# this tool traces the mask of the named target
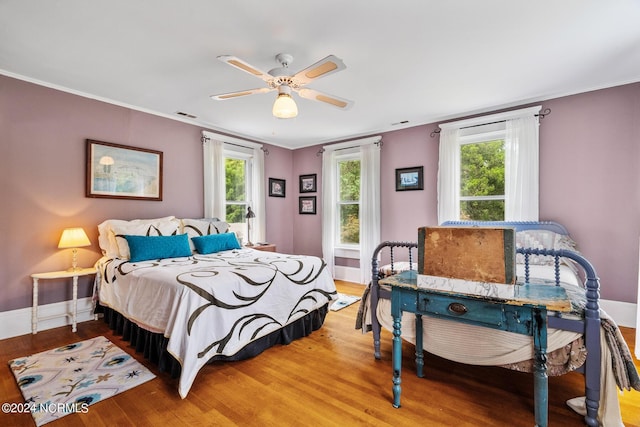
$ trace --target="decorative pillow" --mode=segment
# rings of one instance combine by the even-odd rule
[[[191,238],[198,253],[203,254],[207,254],[214,253],[226,250],[237,249],[241,248],[236,236],[235,233],[223,233],[221,234],[214,234],[195,237]]]
[[[226,233],[229,229],[229,223],[220,221],[215,218],[210,219],[182,219],[182,231],[188,235],[192,251],[195,250],[195,246],[190,238],[207,235]]]
[[[126,220],[108,219],[98,225],[99,237],[98,236],[99,245],[102,251],[103,255],[113,258],[120,256],[117,240],[113,231],[114,227],[119,227],[137,224],[139,225],[146,224],[152,224],[161,229],[168,227],[177,229],[180,224],[178,220],[173,216],[168,216],[166,217],[151,219],[144,219]],[[126,245],[126,240],[122,243]]]
[[[123,259],[128,259],[130,255],[129,247],[124,235],[153,236],[163,236],[178,235],[179,221],[175,220],[149,222],[151,221],[133,221],[126,223],[117,223],[111,226],[110,235],[110,239],[117,248],[117,257]]]
[[[559,250],[563,249],[578,252],[577,248],[577,244],[570,236],[560,234],[547,230],[524,230],[516,233],[516,248],[550,249]],[[539,255],[529,255],[529,263],[539,265],[554,265],[554,257]],[[524,264],[524,254],[517,254],[516,263]],[[563,263],[573,268],[574,266],[571,260],[562,258]]]
[[[188,257],[192,254],[189,244],[187,234],[178,234],[180,235],[162,236],[151,236],[129,235],[124,235],[131,253],[130,262],[137,262],[156,259],[183,257]]]

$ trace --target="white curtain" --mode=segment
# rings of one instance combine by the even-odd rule
[[[204,186],[204,214],[206,218],[216,217],[224,220],[226,216],[225,154],[224,152],[226,143],[251,149],[251,193],[247,195],[247,201],[256,215],[252,222],[252,234],[251,239],[255,242],[266,242],[266,221],[264,165],[264,153],[262,145],[208,132],[203,132]]]
[[[506,120],[505,153],[505,220],[511,221],[516,220],[523,220],[538,221],[539,217],[539,127],[538,116],[528,116]]]
[[[337,173],[336,154],[335,150],[325,150],[323,154],[322,179],[322,245],[323,257],[332,276],[335,277],[334,270],[335,263],[334,259],[336,216],[337,215],[335,202],[336,200],[336,186]]]
[[[252,236],[250,236],[253,242],[266,242],[266,219],[264,165],[264,152],[261,147],[253,147],[252,170],[252,183],[251,187],[252,191],[250,201],[252,209],[255,213],[255,217],[252,221]]]
[[[226,201],[225,184],[224,178],[219,178],[225,176],[225,168],[223,146],[223,142],[205,136],[205,140],[203,143],[204,157],[204,218],[210,218],[214,217],[224,219],[226,215],[225,205]]]
[[[371,279],[371,257],[375,249],[380,242],[380,144],[368,144],[361,147],[361,173],[360,196],[360,279],[363,284],[369,283]]]
[[[459,201],[460,193],[460,157],[459,128],[443,128],[440,133],[439,154],[439,162],[437,192],[438,202],[438,223],[440,224],[448,220],[460,220],[460,205]]]

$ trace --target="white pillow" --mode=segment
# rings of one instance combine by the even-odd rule
[[[559,250],[563,249],[578,252],[576,242],[572,240],[570,236],[560,234],[547,230],[524,230],[516,233],[516,248],[546,249]],[[554,265],[554,257],[539,255],[529,255],[529,264],[534,265]],[[520,264],[524,263],[524,254],[517,254],[516,262]],[[570,267],[574,268],[570,260],[562,258],[563,263]]]
[[[180,221],[173,216],[166,217],[151,219],[137,219],[129,221],[125,220],[110,219],[105,221],[98,225],[99,237],[98,236],[99,245],[104,255],[111,258],[121,257],[118,241],[126,243],[125,238],[116,239],[116,234],[122,234],[121,232],[131,231],[131,235],[145,235],[151,225],[152,225],[158,230],[149,235],[158,235],[158,231],[163,235],[170,235],[177,231],[180,226]],[[148,225],[144,231],[127,229],[136,225]],[[126,245],[125,251],[128,259],[128,245]],[[114,232],[114,228],[118,229],[118,233]]]

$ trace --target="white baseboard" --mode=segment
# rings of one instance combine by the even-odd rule
[[[617,325],[625,327],[636,328],[636,320],[637,304],[601,299],[600,302],[600,307],[615,321]],[[336,280],[341,280],[356,283],[360,283],[360,270],[354,267],[334,266],[334,275]]]
[[[600,300],[600,308],[606,312],[616,323],[619,326],[634,328],[636,328],[636,318],[637,304],[608,300]]]
[[[356,283],[360,283],[360,268],[340,266],[334,266],[334,275],[336,280],[340,280],[345,281]]]
[[[27,334],[31,334],[32,308],[26,308],[4,312],[0,312],[0,340]],[[38,324],[38,331],[46,330],[68,325],[71,326],[71,318],[65,314],[72,312],[72,301],[64,301],[40,306],[38,308],[38,317],[59,316],[55,318],[40,321]],[[92,297],[78,299],[77,311],[77,321],[78,323],[94,319],[92,312],[93,310]]]

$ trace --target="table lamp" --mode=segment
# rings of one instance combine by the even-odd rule
[[[251,243],[250,232],[250,228],[251,218],[255,218],[255,214],[249,206],[248,209],[245,218],[246,216],[247,222],[247,241],[246,246],[254,246],[252,242]]]
[[[75,271],[80,269],[77,266],[77,247],[83,247],[90,246],[91,243],[83,228],[78,227],[76,228],[68,228],[63,230],[58,246],[61,249],[72,248],[72,267],[67,271]]]

